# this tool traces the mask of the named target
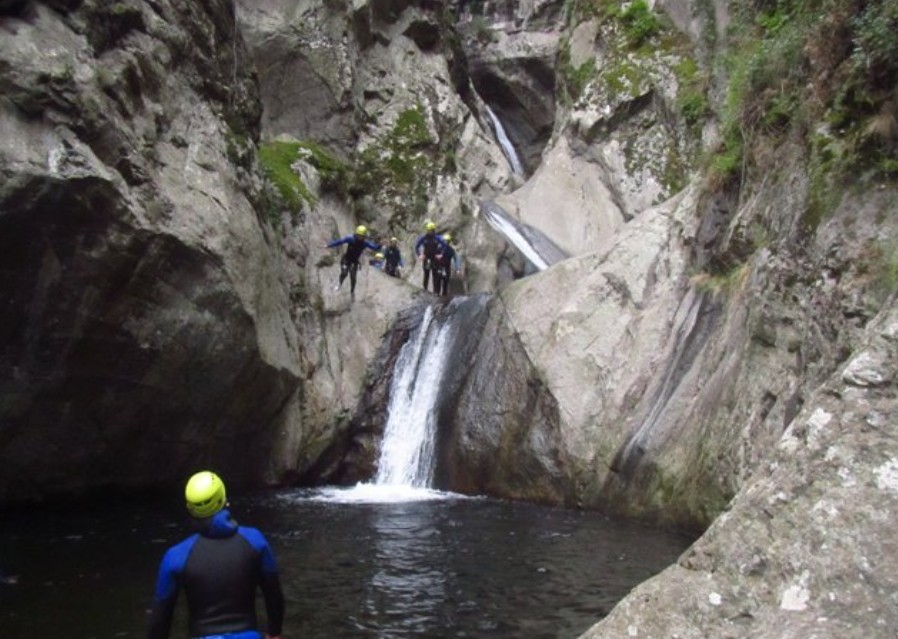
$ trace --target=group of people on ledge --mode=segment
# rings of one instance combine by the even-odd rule
[[[368,228],[360,224],[353,234],[328,243],[324,248],[335,248],[346,244],[346,249],[340,261],[341,268],[338,283],[334,286],[335,291],[339,290],[348,276],[350,280],[350,295],[354,299],[358,271],[361,267],[361,257],[366,249],[375,253],[369,261],[370,265],[381,269],[390,276],[401,277],[404,264],[397,237],[391,237],[387,243],[377,243],[368,239]],[[439,295],[448,295],[450,279],[453,271],[457,274],[461,274],[460,260],[449,233],[437,234],[434,222],[426,222],[425,233],[418,238],[414,246],[415,260],[421,262],[423,271],[423,288],[427,291],[431,282],[433,292]]]

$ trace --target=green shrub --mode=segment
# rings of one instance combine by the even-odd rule
[[[622,10],[618,10],[617,16],[624,26],[625,36],[632,47],[638,47],[652,37],[658,34],[661,29],[661,23],[658,17],[648,6],[645,0],[635,0]]]
[[[315,205],[315,198],[292,167],[301,157],[302,145],[298,142],[275,141],[261,145],[259,149],[259,159],[266,176],[274,185],[284,200],[292,210],[297,211],[301,209],[303,200],[311,205]]]
[[[810,160],[811,193],[805,219],[807,228],[815,228],[835,202],[832,196],[849,185],[896,179],[895,158],[898,139],[895,108],[891,106],[898,70],[898,4],[893,0],[872,0],[862,3],[849,3],[839,0],[756,0],[737,9],[732,27],[733,47],[724,64],[729,76],[726,101],[719,114],[726,143],[710,166],[711,170],[734,170],[740,165],[749,169],[789,134],[794,141],[805,140]],[[734,162],[737,150],[745,154],[741,162]],[[825,130],[825,135],[810,136],[808,132]],[[742,136],[741,148],[731,142]]]
[[[706,94],[705,87],[707,80],[704,74],[700,73],[696,61],[691,58],[684,58],[674,66],[674,71],[677,77],[679,87],[677,101],[680,111],[689,125],[695,125],[701,123],[711,110]]]
[[[391,200],[399,215],[420,210],[422,201],[425,205],[430,184],[434,178],[438,165],[434,157],[434,144],[427,126],[423,107],[417,105],[400,113],[391,130],[356,155],[351,183],[350,194],[354,197],[374,196],[381,201]]]
[[[852,26],[855,36],[851,58],[855,75],[865,80],[872,89],[881,84],[887,85],[893,83],[898,73],[898,4],[892,0],[881,0],[877,2],[869,2],[861,13],[852,20]]]

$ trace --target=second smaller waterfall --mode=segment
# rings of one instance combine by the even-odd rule
[[[499,205],[492,201],[481,202],[481,208],[487,221],[521,252],[526,259],[539,271],[545,270],[553,264],[566,258],[566,254],[560,249],[547,237],[535,229],[512,219]]]
[[[513,145],[507,135],[501,123],[498,118],[491,109],[487,105],[486,110],[491,120],[496,137],[511,166],[513,173],[517,175],[523,175],[524,171],[523,166]]]

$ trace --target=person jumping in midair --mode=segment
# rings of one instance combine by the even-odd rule
[[[427,291],[431,272],[433,270],[433,278],[434,292],[439,294],[440,290],[440,274],[434,262],[436,255],[445,251],[446,245],[444,241],[436,234],[436,225],[432,222],[427,222],[425,226],[425,234],[419,237],[415,245],[415,253],[418,260],[422,261],[423,275],[423,288]]]
[[[341,245],[346,244],[347,248],[341,259],[341,271],[338,284],[333,289],[338,291],[349,274],[351,298],[355,298],[354,294],[356,286],[356,276],[360,266],[359,259],[366,248],[376,252],[381,248],[366,238],[368,230],[365,226],[359,225],[353,234],[327,244],[325,248],[334,248]]]

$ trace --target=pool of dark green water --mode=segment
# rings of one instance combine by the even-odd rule
[[[268,537],[280,565],[287,606],[284,639],[424,638],[485,637],[524,639],[575,638],[599,620],[634,586],[674,562],[692,540],[680,535],[655,530],[598,514],[489,499],[451,497],[421,500],[347,502],[319,491],[284,491],[262,495],[233,497],[231,511],[240,523],[260,528]],[[0,586],[0,637],[64,637],[68,639],[104,639],[143,637],[157,566],[166,548],[190,533],[177,496],[165,501],[111,498],[106,501],[4,511],[0,528],[0,569],[18,577],[18,583]],[[185,637],[182,609],[171,637]]]

